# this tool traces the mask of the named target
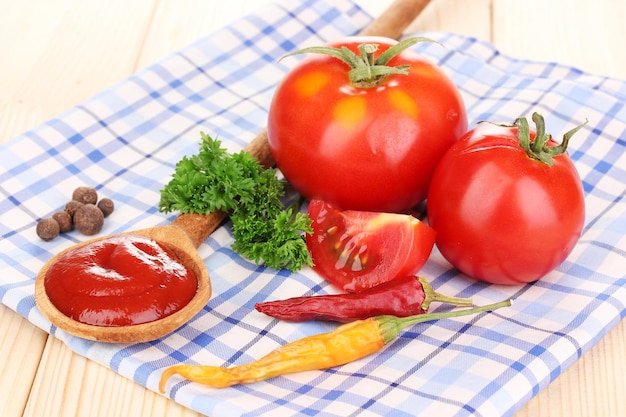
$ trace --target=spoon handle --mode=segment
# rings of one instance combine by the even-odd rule
[[[404,31],[430,2],[430,0],[395,0],[390,6],[358,34],[365,36],[381,36],[398,39]],[[196,248],[225,220],[228,214],[220,210],[207,215],[192,213],[185,213],[178,216],[172,224],[184,230]],[[267,169],[274,166],[275,162],[269,148],[267,130],[263,129],[244,149],[258,160],[261,165]]]
[[[411,24],[430,2],[430,0],[395,0],[391,5],[358,34],[362,36],[381,36],[394,39],[398,39],[407,27]]]

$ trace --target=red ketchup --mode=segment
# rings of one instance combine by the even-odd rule
[[[77,321],[87,324],[101,326],[124,326],[151,322],[173,314],[187,305],[197,292],[198,280],[192,270],[182,263],[177,255],[170,249],[149,238],[135,235],[121,235],[100,240],[68,252],[55,261],[45,275],[44,284],[47,295],[54,306],[65,315]]]

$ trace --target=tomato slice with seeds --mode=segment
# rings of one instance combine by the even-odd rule
[[[433,229],[412,215],[349,210],[341,210],[322,200],[311,200],[308,207],[308,213],[312,220],[313,233],[306,236],[306,243],[314,262],[314,270],[329,282],[347,292],[359,292],[385,282],[416,273],[426,262],[433,248],[436,234]]]

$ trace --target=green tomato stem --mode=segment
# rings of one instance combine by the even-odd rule
[[[551,135],[546,133],[545,124],[545,120],[541,114],[534,112],[532,115],[532,119],[536,126],[536,136],[532,143],[530,139],[530,130],[527,119],[523,117],[516,119],[514,123],[518,128],[518,137],[520,145],[525,151],[529,158],[542,162],[550,167],[554,165],[554,157],[565,153],[571,137],[589,122],[588,120],[564,134],[561,144],[554,146],[548,146],[548,142],[552,139]]]
[[[378,58],[374,59],[374,54],[379,48],[379,44],[367,43],[360,44],[358,47],[360,56],[344,46],[339,48],[327,46],[316,46],[302,49],[285,55],[280,59],[290,56],[306,53],[316,53],[328,55],[338,59],[347,64],[350,68],[348,74],[351,84],[359,88],[370,88],[382,84],[388,76],[395,74],[408,75],[409,71],[409,65],[393,66],[387,65],[390,60],[404,50],[417,43],[423,41],[436,42],[430,39],[422,37],[413,37],[401,41],[395,44],[380,54]]]

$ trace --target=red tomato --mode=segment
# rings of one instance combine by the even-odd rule
[[[438,232],[436,244],[442,255],[453,265],[467,275],[488,282],[502,284],[517,284],[535,281],[554,269],[566,259],[580,237],[585,214],[582,184],[575,167],[566,153],[553,157],[553,167],[530,157],[520,145],[517,127],[507,127],[485,124],[467,133],[443,157],[434,174],[427,200],[427,212],[430,226]],[[536,132],[531,130],[529,139],[534,143]],[[553,140],[547,140],[548,148],[557,145]]]
[[[306,235],[306,242],[314,262],[314,269],[332,284],[348,292],[359,292],[384,282],[416,273],[426,262],[433,248],[435,240],[435,231],[413,216],[401,214],[358,211],[342,211],[328,203],[318,200],[311,200],[307,211],[312,219],[313,233]]]
[[[440,157],[467,130],[467,117],[461,96],[452,81],[438,68],[415,52],[406,48],[388,62],[390,66],[409,65],[408,75],[393,74],[375,87],[358,87],[352,84],[348,76],[349,66],[338,58],[320,54],[313,54],[291,70],[276,90],[268,115],[268,134],[270,148],[278,166],[286,178],[301,194],[310,199],[321,199],[344,209],[390,212],[407,212],[425,198],[431,176]],[[344,46],[357,53],[359,44],[374,43],[379,45],[376,56],[398,42],[390,39],[375,37],[353,37],[334,42],[331,46]]]

